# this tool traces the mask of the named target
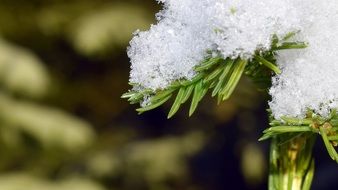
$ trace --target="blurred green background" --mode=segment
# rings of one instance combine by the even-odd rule
[[[266,189],[267,161],[268,143],[256,143],[260,133],[267,124],[266,108],[264,92],[257,92],[254,85],[244,78],[232,99],[217,106],[214,100],[206,98],[193,117],[188,119],[186,110],[181,111],[174,119],[166,120],[166,114],[170,105],[140,116],[134,111],[135,107],[120,99],[121,94],[128,90],[129,61],[126,55],[126,48],[134,30],[139,29],[146,30],[154,20],[154,14],[162,7],[152,0],[0,0],[0,190],[166,190],[207,190],[230,189]]]

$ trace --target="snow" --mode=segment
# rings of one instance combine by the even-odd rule
[[[274,117],[278,119],[282,116],[304,117],[309,108],[322,116],[327,116],[331,110],[338,107],[338,38],[335,34],[338,30],[338,1],[334,0],[229,0],[158,0],[164,7],[156,16],[158,22],[147,31],[137,31],[128,48],[128,52],[131,62],[130,82],[137,86],[134,90],[150,89],[154,91],[167,88],[172,82],[182,79],[192,79],[196,74],[193,68],[204,60],[208,51],[213,51],[212,55],[235,58],[239,57],[249,60],[256,51],[268,51],[271,45],[272,36],[276,35],[280,38],[291,32],[298,32],[293,40],[307,42],[309,47],[302,50],[285,50],[278,52],[277,63],[283,73],[273,77],[273,84],[269,92],[272,98],[269,104]]]
[[[138,31],[130,43],[128,50],[128,54],[132,64],[130,78],[130,83],[135,83],[144,88],[156,90],[160,89],[164,89],[174,81],[181,79],[190,79],[196,74],[192,68],[197,65],[207,56],[206,51],[211,50],[225,58],[230,57],[234,58],[241,57],[248,60],[254,54],[256,50],[268,50],[270,47],[272,35],[275,34],[281,37],[290,32],[300,30],[299,17],[297,11],[292,5],[290,0],[226,0],[203,0],[198,1],[194,0],[162,0],[158,2],[164,3],[164,9],[157,14],[158,24],[151,26],[150,31]]]
[[[314,0],[297,0],[300,12],[302,12],[303,24],[304,29],[296,38],[309,42],[309,47],[303,50],[288,50],[284,52],[280,52],[277,61],[282,70],[282,74],[273,78],[273,85],[270,91],[272,98],[270,103],[270,107],[275,118],[279,118],[282,116],[289,116],[303,118],[308,110],[312,110],[317,114],[326,117],[333,109],[338,108],[338,37],[336,34],[338,30],[338,1],[334,0],[324,0],[320,1]]]

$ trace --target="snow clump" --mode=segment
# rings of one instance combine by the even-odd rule
[[[275,35],[282,37],[291,32],[301,30],[299,16],[291,0],[196,0],[157,0],[164,5],[164,9],[157,14],[157,24],[151,26],[150,30],[136,32],[134,37],[131,41],[128,50],[128,55],[132,63],[131,67],[130,82],[134,84],[138,84],[141,88],[154,90],[164,89],[174,81],[181,79],[190,79],[195,76],[194,67],[204,60],[209,50],[225,58],[230,57],[235,58],[240,57],[244,59],[250,59],[256,50],[270,50],[272,36]]]

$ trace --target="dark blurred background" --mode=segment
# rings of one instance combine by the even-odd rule
[[[257,143],[262,130],[268,126],[266,111],[268,98],[265,92],[259,92],[249,80],[244,78],[231,99],[218,106],[212,98],[205,98],[194,116],[188,119],[186,107],[173,119],[167,121],[166,117],[170,104],[143,115],[137,115],[135,108],[119,97],[128,90],[129,61],[125,51],[134,30],[139,29],[146,30],[154,20],[154,14],[162,7],[153,0],[0,0],[0,190],[168,190],[214,190],[237,189],[266,189],[268,165],[268,142]],[[313,189],[335,189],[337,174],[337,166],[331,161],[319,143],[315,151],[317,163],[317,170]]]

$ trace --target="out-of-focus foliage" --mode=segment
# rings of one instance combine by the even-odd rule
[[[114,5],[109,5],[105,8],[79,18],[75,23],[71,25],[70,34],[71,41],[79,52],[85,55],[110,54],[117,48],[125,48],[127,40],[130,40],[132,34],[136,28],[144,29],[149,26],[149,20],[144,9],[141,8],[134,5],[126,4],[112,4]]]
[[[266,171],[266,161],[263,156],[262,150],[255,144],[251,143],[244,146],[242,154],[242,158],[241,165],[244,176],[249,184],[253,185],[257,185],[263,181],[261,180],[265,180],[264,175],[265,177]]]
[[[9,91],[31,97],[40,97],[46,94],[50,82],[50,78],[47,71],[45,67],[37,57],[27,50],[22,48],[17,47],[1,39],[0,40],[0,75],[1,85]]]
[[[232,99],[218,106],[211,100],[203,101],[195,117],[188,119],[183,111],[177,115],[177,119],[166,122],[165,117],[161,112],[149,113],[154,115],[137,116],[131,106],[119,98],[127,88],[129,65],[125,51],[134,30],[148,28],[153,20],[158,4],[153,0],[94,0],[52,0],[48,1],[38,0],[0,0],[0,186],[0,190],[78,190],[115,190],[167,190],[171,189],[194,190],[210,190],[209,185],[201,186],[200,182],[194,180],[191,160],[207,147],[216,148],[223,145],[215,144],[215,137],[220,138],[213,131],[222,129],[239,130],[246,135],[235,137],[234,144],[237,144],[237,138],[243,139],[249,144],[256,140],[248,131],[252,132],[258,121],[248,122],[252,125],[236,129],[235,125],[225,126],[228,121],[246,121],[253,116],[251,111],[259,106],[261,97],[253,90],[254,86],[246,80],[242,80]],[[245,168],[253,157],[257,163],[263,159],[262,152],[256,144],[253,149],[249,146],[240,146],[238,153],[243,155],[242,163]],[[257,164],[249,170],[243,168],[247,181],[261,181],[264,165]],[[249,110],[249,117],[235,118],[244,110]],[[202,173],[209,172],[205,165]],[[232,156],[232,151],[227,151],[226,155]],[[252,99],[243,99],[244,95]]]
[[[12,142],[16,140],[20,142],[20,134],[24,133],[32,137],[45,148],[62,148],[70,152],[73,152],[86,147],[91,144],[94,139],[94,134],[89,124],[81,120],[75,118],[59,110],[50,107],[46,107],[27,102],[19,101],[6,97],[6,95],[0,94],[0,114],[1,122],[3,125],[1,135],[4,140],[11,146],[19,142]]]
[[[137,29],[145,29],[150,26],[150,22],[154,19],[152,14],[149,13],[144,5],[140,6],[134,3],[126,2],[122,3],[118,1],[114,2],[101,0],[102,1],[78,1],[74,0],[69,2],[55,1],[51,3],[43,1],[37,3],[21,2],[21,6],[15,7],[15,11],[12,10],[11,3],[7,3],[0,6],[0,29],[4,34],[15,38],[13,32],[17,33],[21,36],[25,38],[27,34],[24,30],[20,31],[18,27],[24,27],[27,31],[38,32],[44,35],[54,37],[61,36],[69,41],[79,53],[89,56],[107,56],[112,54],[119,49],[125,49],[133,33]],[[12,16],[13,20],[4,19]],[[18,24],[14,24],[11,22],[18,22]],[[22,14],[17,15],[18,12]]]
[[[126,144],[113,151],[108,151],[107,149],[99,151],[94,151],[93,156],[88,159],[86,163],[88,169],[92,175],[98,178],[119,178],[123,175],[124,182],[121,187],[132,189],[137,189],[142,182],[152,189],[165,189],[167,180],[175,180],[182,181],[188,179],[190,174],[189,174],[186,161],[203,148],[205,144],[206,138],[204,134],[200,132],[193,132],[180,137],[166,137],[156,140],[139,141]]]
[[[35,177],[29,174],[21,173],[15,173],[11,174],[8,174],[4,176],[0,176],[0,189],[9,190],[16,190],[20,189],[31,190],[61,190],[59,189],[66,190],[73,190],[77,189],[86,190],[103,190],[105,189],[101,186],[88,180],[80,179],[70,179],[57,182],[53,182]]]
[[[40,162],[48,155],[57,159],[53,161],[59,162],[65,158],[58,160],[54,154],[62,153],[65,154],[74,154],[88,148],[93,142],[95,138],[95,134],[90,125],[86,122],[80,119],[76,118],[61,110],[47,106],[40,105],[37,102],[21,100],[13,96],[19,95],[24,98],[41,98],[46,95],[51,83],[49,74],[45,65],[32,53],[26,49],[17,47],[1,39],[0,44],[0,82],[1,86],[0,97],[0,169],[6,171],[10,168],[16,166],[25,170],[41,173],[41,170],[51,170],[53,164],[47,164],[50,168],[40,169],[33,168],[39,166],[43,167],[44,163]],[[14,173],[0,175],[0,189],[8,190],[21,189],[71,189],[83,187],[82,189],[93,190],[101,190],[103,188],[96,184],[86,180],[72,180],[52,183],[26,174]]]

